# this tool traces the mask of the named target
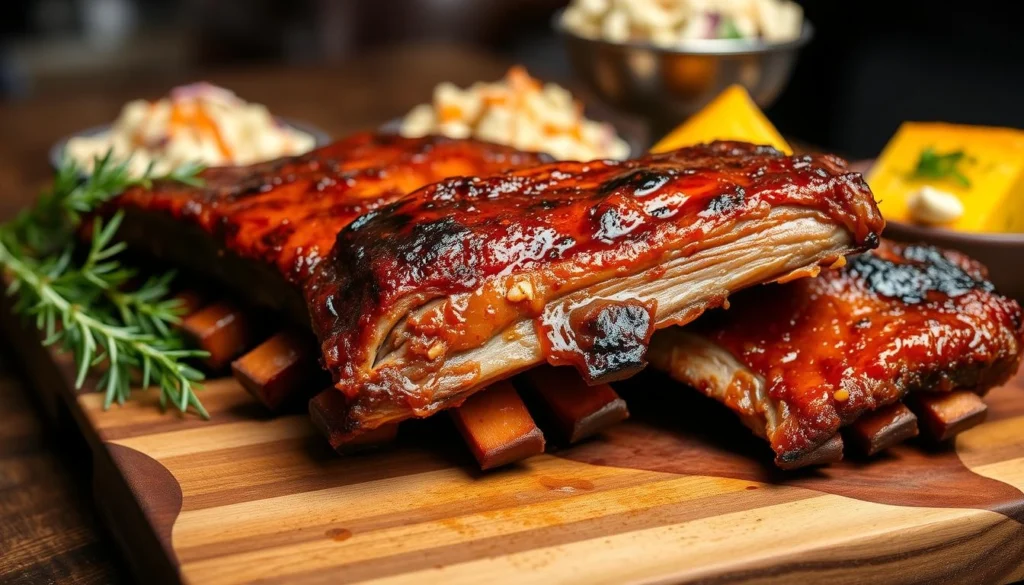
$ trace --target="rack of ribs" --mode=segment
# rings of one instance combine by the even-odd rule
[[[320,336],[322,356],[310,356],[305,341],[288,330],[273,336],[235,365],[239,379],[262,378],[261,392],[273,388],[284,398],[302,385],[294,372],[312,370],[317,358],[330,369],[337,383],[311,402],[311,414],[338,449],[357,447],[394,434],[395,422],[457,405],[483,387],[543,361],[576,365],[589,383],[625,377],[643,365],[645,347],[654,328],[686,322],[749,284],[815,273],[819,264],[833,264],[848,253],[874,246],[882,224],[868,188],[835,157],[786,157],[771,149],[735,143],[719,143],[623,163],[602,162],[546,164],[546,157],[477,142],[430,138],[413,140],[363,134],[302,156],[242,169],[208,169],[201,190],[168,185],[129,191],[111,205],[127,214],[121,234],[131,245],[229,286],[240,299],[284,313],[299,330],[311,328]],[[607,384],[588,392],[582,380],[538,371],[516,381],[520,388],[540,395],[572,441],[626,416],[625,405]],[[185,321],[201,339],[232,345],[222,353],[225,360],[252,346],[253,317],[224,302],[202,307]],[[484,412],[492,403],[510,404],[519,398],[504,385],[500,399],[478,400],[455,413],[460,429],[485,463],[508,459],[508,445],[487,446],[494,424],[467,414]],[[409,385],[398,388],[346,376],[342,352],[352,352],[354,335],[384,328],[388,334],[362,349],[390,372],[401,371]],[[436,355],[436,344],[424,345],[437,317],[462,319]],[[528,412],[520,408],[521,447],[544,448]],[[460,241],[468,245],[469,256],[452,257]],[[555,377],[572,395],[550,391]],[[404,193],[440,180],[392,206]],[[393,319],[390,325],[371,324],[374,318]]]
[[[875,247],[883,224],[871,193],[859,174],[850,172],[842,160],[831,156],[786,156],[772,148],[721,142],[625,161],[564,162],[529,167],[489,177],[462,177],[441,181],[367,213],[339,233],[329,258],[319,263],[305,285],[305,297],[325,365],[336,383],[309,403],[314,418],[336,448],[373,429],[459,405],[479,389],[543,363],[573,366],[588,384],[627,378],[645,365],[647,347],[655,329],[688,323],[706,310],[725,304],[730,294],[756,284],[816,274],[820,266],[841,263],[845,255]]]
[[[210,354],[205,365],[218,372],[231,360],[233,373],[240,383],[272,410],[311,396],[330,382],[318,363],[319,349],[308,327],[308,315],[301,297],[301,285],[333,244],[336,233],[354,218],[423,185],[456,175],[482,176],[551,161],[547,155],[521,152],[495,144],[435,137],[408,139],[387,135],[360,134],[304,155],[243,168],[212,168],[203,172],[204,188],[190,188],[175,184],[162,184],[153,189],[134,189],[121,196],[108,211],[123,210],[128,217],[120,234],[132,247],[186,268],[232,291],[232,297],[288,314],[292,323],[268,338],[267,317],[235,302],[192,289],[178,294],[185,312],[181,329]],[[485,440],[498,436],[489,431],[510,418],[506,409],[499,418],[482,415],[460,426],[472,450],[479,455],[484,468],[543,450],[543,437],[514,391],[503,391],[504,405],[517,406],[519,425],[511,425],[528,440],[513,441],[515,448]],[[550,398],[551,410],[561,414],[560,420],[579,418],[570,435],[573,441],[627,416],[624,404],[608,386],[582,404],[566,405],[551,385],[539,381],[530,391]],[[396,424],[376,429],[341,447],[346,451],[365,448],[395,437]],[[492,408],[494,400],[480,403]]]
[[[729,310],[715,312],[684,328],[671,328],[655,335],[649,352],[652,365],[728,406],[757,434],[769,440],[779,466],[789,468],[834,461],[842,456],[843,442],[839,432],[843,427],[847,441],[862,454],[873,454],[921,432],[941,441],[981,421],[986,410],[979,396],[1010,378],[1020,365],[1024,335],[1020,305],[994,291],[983,266],[959,253],[921,245],[905,245],[884,241],[876,251],[851,258],[845,268],[783,285],[760,286],[735,297]]]
[[[297,394],[313,394],[304,386],[311,384],[327,385],[317,363],[315,338],[308,332],[309,322],[300,286],[330,249],[338,232],[359,215],[429,183],[460,174],[485,175],[550,161],[550,157],[483,142],[432,137],[417,139],[361,133],[303,155],[240,168],[211,168],[203,172],[204,187],[194,188],[172,183],[130,190],[113,202],[109,211],[120,209],[127,215],[119,235],[133,247],[200,275],[199,281],[212,281],[231,292],[231,297],[284,314],[288,329],[266,341],[264,349],[235,370],[244,386],[273,408]],[[211,302],[192,293],[185,304],[193,308],[182,326],[197,345],[211,353],[206,365],[219,371],[267,334],[266,318],[247,317],[239,304],[228,301]],[[261,374],[274,383],[256,387],[246,382]]]

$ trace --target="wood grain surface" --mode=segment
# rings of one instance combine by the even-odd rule
[[[772,470],[766,448],[717,408],[659,377],[645,376],[619,387],[633,412],[633,419],[584,444],[538,456],[510,468],[482,474],[445,416],[404,426],[396,448],[365,455],[340,457],[326,446],[303,413],[269,418],[233,379],[214,380],[201,392],[212,421],[158,411],[155,392],[119,408],[104,411],[99,393],[74,395],[50,375],[37,381],[67,403],[95,452],[97,503],[136,573],[161,581],[197,583],[496,582],[792,582],[799,579],[849,583],[878,582],[1013,582],[1024,574],[1024,377],[990,394],[991,420],[957,438],[954,448],[928,449],[913,443],[870,463],[854,461],[817,471],[785,474]],[[19,349],[37,378],[46,370],[66,380],[71,374],[67,360],[25,343]]]

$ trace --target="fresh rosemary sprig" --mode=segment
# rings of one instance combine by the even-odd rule
[[[80,224],[83,216],[133,186],[150,186],[154,179],[151,166],[140,176],[133,176],[127,160],[116,161],[109,150],[106,155],[95,160],[93,172],[83,179],[83,169],[72,159],[66,158],[58,169],[51,187],[42,193],[33,206],[21,212],[14,221],[0,228],[14,236],[34,255],[45,256],[61,251],[74,236],[74,228]],[[173,170],[162,179],[197,185],[201,182],[197,174],[203,169],[200,164],[189,163]]]
[[[188,348],[172,326],[178,322],[178,302],[168,296],[173,272],[153,277],[133,287],[138,272],[122,264],[117,257],[125,245],[113,241],[123,217],[119,212],[105,223],[98,219],[94,221],[91,241],[87,246],[77,244],[75,234],[84,216],[128,188],[152,183],[152,167],[140,177],[131,176],[127,161],[114,162],[109,154],[96,160],[93,173],[83,180],[79,165],[67,158],[58,170],[52,187],[41,195],[36,204],[0,229],[0,262],[9,280],[7,295],[16,297],[14,312],[34,320],[35,326],[45,334],[44,344],[58,344],[73,355],[76,365],[76,389],[81,387],[90,369],[102,369],[100,385],[105,391],[105,406],[128,399],[132,382],[159,387],[162,406],[170,402],[183,412],[191,408],[205,418],[208,414],[194,393],[203,375],[186,361],[206,353]],[[198,164],[178,168],[161,179],[199,185]]]

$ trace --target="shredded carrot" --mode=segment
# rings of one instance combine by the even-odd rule
[[[489,92],[484,95],[482,99],[484,104],[487,106],[502,106],[506,104],[507,100],[507,96],[500,93],[493,92]]]
[[[452,105],[445,105],[440,110],[438,116],[441,123],[461,120],[463,116],[463,112],[458,106]]]
[[[197,132],[212,135],[222,156],[228,161],[233,160],[233,153],[221,134],[218,125],[201,107],[194,103],[185,102],[183,103],[173,103],[171,111],[169,125],[172,134],[176,128],[193,129]]]
[[[540,85],[538,81],[531,77],[524,67],[517,65],[510,68],[505,76],[508,84],[515,93],[522,94],[527,92],[540,90]]]

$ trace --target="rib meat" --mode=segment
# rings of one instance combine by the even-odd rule
[[[1020,305],[994,291],[983,266],[961,254],[921,245],[902,245],[884,241],[877,251],[852,258],[845,268],[784,285],[759,287],[734,298],[730,310],[711,313],[689,327],[661,331],[651,340],[650,363],[730,407],[757,434],[769,439],[779,465],[789,466],[834,437],[839,429],[867,413],[897,402],[909,392],[971,390],[980,394],[1006,381],[1020,366],[1023,331]]]
[[[454,406],[485,385],[544,362],[575,366],[589,383],[620,379],[643,367],[648,343],[654,329],[689,322],[707,309],[722,305],[731,293],[754,284],[816,273],[819,265],[840,262],[845,254],[876,246],[883,223],[868,186],[839,159],[829,156],[786,157],[774,149],[739,143],[716,143],[625,162],[556,163],[485,178],[458,178],[439,182],[365,215],[341,232],[329,259],[321,263],[306,285],[306,298],[326,363],[347,405],[332,442],[341,442],[380,425]]]
[[[134,188],[113,201],[110,207],[127,212],[119,235],[132,246],[210,277],[250,302],[286,312],[297,324],[308,326],[309,319],[300,288],[333,246],[337,233],[355,218],[427,184],[458,175],[487,175],[550,161],[546,155],[521,152],[508,147],[470,140],[454,140],[436,136],[414,139],[363,132],[302,155],[246,167],[209,168],[203,172],[204,187],[195,189],[176,183],[158,184],[154,189]]]

